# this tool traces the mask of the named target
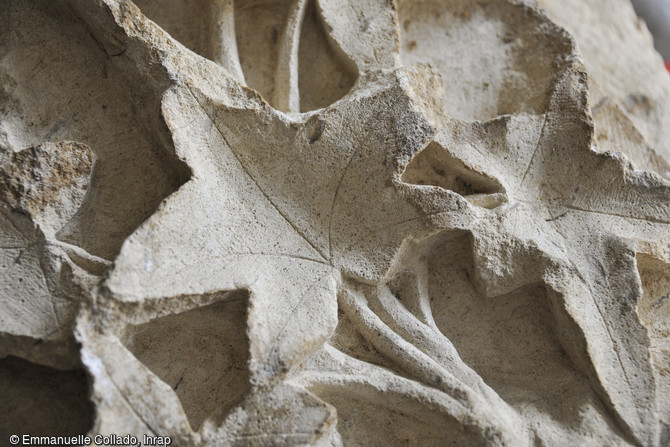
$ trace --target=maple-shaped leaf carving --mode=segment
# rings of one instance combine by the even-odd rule
[[[115,217],[132,208],[129,220],[112,225],[114,242],[88,238],[79,228],[97,228],[105,200],[84,199],[82,208],[52,237],[66,239],[69,256],[97,271],[76,275],[84,301],[74,333],[81,346],[80,358],[92,377],[92,398],[98,411],[93,431],[168,435],[183,445],[400,445],[420,439],[430,445],[555,445],[563,440],[658,446],[667,436],[667,422],[659,421],[657,373],[649,352],[650,338],[635,309],[650,281],[641,277],[639,265],[666,264],[670,215],[669,184],[653,172],[638,171],[620,154],[598,151],[588,79],[571,36],[525,2],[287,0],[278,2],[204,2],[188,16],[188,2],[171,0],[167,8],[156,2],[68,0],[68,19],[107,74],[131,73],[143,130],[130,126],[133,142],[146,156],[126,160],[140,186],[127,207],[114,203]],[[88,194],[117,190],[110,178],[96,181],[96,170],[119,161],[101,149]],[[45,13],[13,2],[10,10],[20,18]],[[122,81],[104,82],[99,97],[107,99]],[[113,127],[123,133],[131,115],[119,112]],[[621,137],[610,142],[615,148],[641,141]],[[58,33],[63,25],[47,14],[45,20]],[[169,172],[154,184],[154,172]]]

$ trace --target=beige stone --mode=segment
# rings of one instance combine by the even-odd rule
[[[668,128],[670,81],[644,27],[624,0],[612,8],[599,1],[443,0],[166,0],[1,1],[0,5],[0,388],[8,409],[0,424],[2,444],[13,434],[169,436],[173,446],[405,446],[668,445],[670,439],[670,204]]]

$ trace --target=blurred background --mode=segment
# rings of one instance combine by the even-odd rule
[[[631,0],[637,13],[646,23],[654,38],[656,48],[661,54],[667,63],[670,59],[670,0]],[[666,63],[666,67],[669,65]]]

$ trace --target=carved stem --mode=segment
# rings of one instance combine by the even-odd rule
[[[239,58],[235,32],[234,0],[214,0],[211,5],[211,58],[229,72],[231,76],[246,86],[246,83]]]
[[[295,0],[290,11],[281,40],[278,52],[278,61],[275,75],[274,106],[278,109],[285,112],[300,113],[300,102],[298,80],[298,54],[301,30],[307,4],[309,0]]]

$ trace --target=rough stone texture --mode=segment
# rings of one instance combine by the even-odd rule
[[[604,104],[615,103],[634,124],[655,151],[666,159],[670,159],[670,111],[670,83],[666,72],[661,69],[663,63],[661,55],[654,50],[652,37],[642,20],[637,17],[629,0],[590,0],[586,2],[579,0],[537,0],[538,5],[546,9],[551,18],[572,33],[593,82],[601,88],[605,95],[600,100]],[[599,119],[594,111],[597,128]],[[593,107],[597,108],[597,103],[592,100]],[[668,176],[667,172],[656,171]],[[649,168],[643,165],[638,168]]]
[[[6,406],[0,422],[1,444],[12,434],[53,435],[98,434],[170,436],[174,446],[332,446],[559,446],[670,445],[670,188],[668,181],[670,78],[628,1],[414,0],[136,0],[2,0],[0,8],[0,390]]]

